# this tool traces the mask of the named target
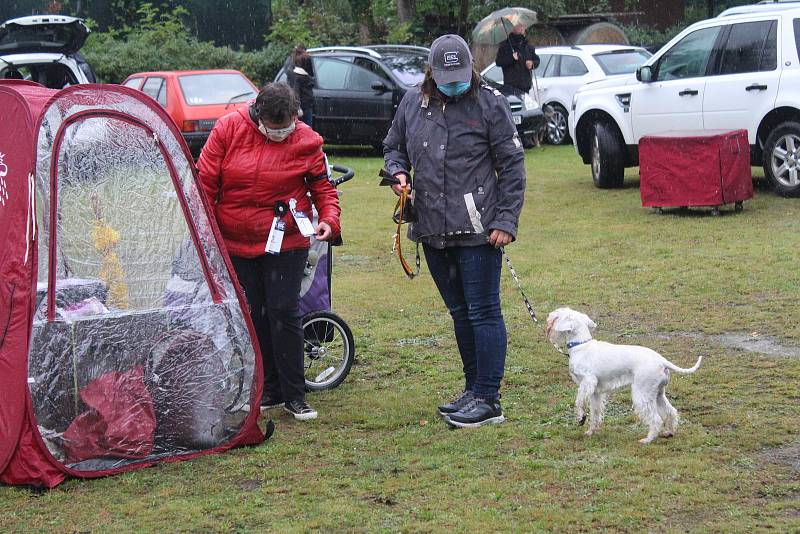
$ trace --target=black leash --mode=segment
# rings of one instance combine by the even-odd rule
[[[520,281],[516,272],[507,253],[505,252],[504,247],[501,247],[501,251],[505,259],[506,263],[519,290],[522,296],[525,305],[533,321],[538,324],[538,320],[535,312],[521,285]]]
[[[531,318],[535,324],[538,324],[538,320],[535,311],[532,306],[523,289],[518,276],[512,264],[509,256],[504,249],[504,247],[501,247],[501,251],[505,259],[506,263],[521,294],[525,305]],[[558,352],[564,355],[568,355],[554,343],[550,342]],[[546,334],[545,337],[547,339]]]

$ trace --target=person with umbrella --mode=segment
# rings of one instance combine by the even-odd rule
[[[512,32],[508,36],[506,40],[501,43],[497,53],[495,63],[502,68],[505,85],[513,87],[525,93],[529,92],[532,86],[532,80],[531,71],[539,66],[539,58],[533,46],[529,44],[526,34],[526,25],[518,23],[513,26]],[[507,19],[502,19],[504,24]]]

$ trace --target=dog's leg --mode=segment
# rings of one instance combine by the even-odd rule
[[[575,405],[576,411],[576,421],[579,426],[583,425],[586,421],[585,406],[588,399],[594,392],[597,382],[596,376],[584,376],[580,381]]]
[[[607,395],[596,390],[589,398],[590,414],[590,424],[586,434],[590,436],[594,434],[599,428],[603,420],[606,399]]]
[[[665,387],[662,387],[657,397],[657,404],[658,412],[664,422],[664,432],[660,435],[663,437],[672,437],[676,432],[678,424],[678,413],[665,396]]]
[[[604,419],[604,414],[609,393],[605,392],[600,393],[596,391],[590,398],[590,426],[586,434],[591,435],[597,431],[601,425]]]
[[[648,435],[638,441],[643,444],[649,443],[658,436],[659,431],[663,425],[663,421],[658,412],[657,401],[656,401],[658,390],[643,384],[634,383],[632,386],[632,399],[635,410],[641,421],[648,426]]]

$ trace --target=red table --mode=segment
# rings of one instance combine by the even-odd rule
[[[705,206],[713,207],[716,214],[720,206],[733,203],[737,211],[741,211],[743,201],[753,197],[753,189],[750,162],[750,149],[746,130],[673,131],[642,137],[639,143],[641,205],[648,207],[672,207]]]

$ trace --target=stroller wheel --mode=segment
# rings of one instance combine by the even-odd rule
[[[344,320],[332,311],[318,311],[310,313],[303,317],[305,382],[307,391],[317,391],[335,388],[346,378],[354,361],[355,351],[352,332]]]

